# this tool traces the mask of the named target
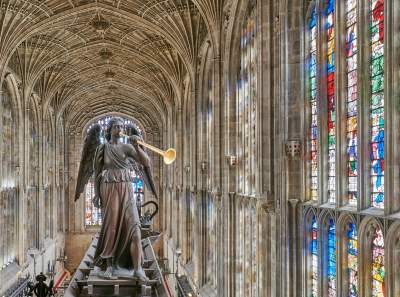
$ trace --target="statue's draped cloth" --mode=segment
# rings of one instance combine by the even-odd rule
[[[96,179],[98,183],[101,200],[102,213],[103,221],[96,250],[94,262],[97,266],[105,266],[104,260],[111,257],[115,265],[126,268],[132,268],[132,261],[129,249],[134,235],[140,232],[140,224],[138,212],[135,203],[130,166],[119,146],[113,145],[106,143],[98,153],[104,155],[95,157],[95,167],[99,159],[107,162],[107,167],[112,169],[99,170],[97,174],[95,169]],[[102,166],[97,164],[98,169]]]

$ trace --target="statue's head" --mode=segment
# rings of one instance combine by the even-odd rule
[[[105,138],[109,141],[111,140],[111,136],[120,137],[120,133],[123,132],[124,128],[124,122],[122,118],[118,117],[112,117],[109,121],[107,127],[106,133],[105,134]]]
[[[41,272],[40,274],[36,276],[36,280],[41,283],[46,281],[46,279],[47,279],[45,275]]]

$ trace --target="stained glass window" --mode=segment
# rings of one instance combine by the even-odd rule
[[[328,271],[327,270],[328,280],[328,296],[331,297],[335,297],[336,295],[336,238],[335,223],[333,219],[329,219],[328,240],[328,263],[327,267]]]
[[[335,0],[327,0],[325,9],[326,21],[325,25],[327,44],[327,60],[326,64],[327,70],[327,116],[328,138],[328,198],[330,203],[335,203],[336,189],[335,183],[336,179],[335,167],[336,165],[336,124],[335,101],[335,46],[334,39],[335,35],[334,24],[334,10]]]
[[[249,9],[243,23],[241,31],[240,48],[240,68],[237,85],[238,131],[238,139],[239,173],[238,182],[241,193],[251,194],[255,194],[255,175],[257,167],[256,158],[257,158],[256,141],[256,121],[257,99],[257,43],[257,25],[256,5],[255,1],[250,1]]]
[[[311,161],[310,176],[311,181],[310,190],[310,196],[311,200],[318,201],[318,117],[317,94],[316,71],[317,73],[317,40],[316,42],[317,28],[316,26],[317,20],[316,10],[315,5],[311,11],[310,18],[308,22],[309,38],[309,48],[308,75],[309,97],[309,101],[311,109],[310,141],[310,157]]]
[[[370,0],[370,31],[371,53],[370,69],[371,91],[370,110],[371,132],[371,137],[370,141],[371,149],[370,157],[371,161],[371,204],[373,207],[384,208],[384,0]]]
[[[311,292],[310,297],[317,297],[318,295],[318,224],[315,216],[313,216],[311,222],[311,236],[310,245],[311,263],[310,268],[311,288]]]
[[[357,162],[358,158],[358,123],[357,119],[358,113],[358,105],[357,84],[358,80],[357,75],[357,55],[358,51],[357,46],[357,0],[347,0],[345,8],[346,10],[346,76],[347,90],[346,94],[347,114],[347,126],[346,130],[347,134],[347,161],[348,193],[348,201],[350,205],[356,206],[358,197],[358,184],[357,180],[358,172],[358,166]]]
[[[372,297],[384,297],[384,280],[385,276],[384,259],[384,240],[382,230],[378,227],[375,232],[374,238],[372,244]]]
[[[358,252],[358,242],[356,226],[354,223],[350,222],[348,225],[347,238],[347,259],[348,281],[348,291],[346,296],[351,297],[358,297],[358,262],[357,258]]]
[[[102,224],[101,210],[100,208],[96,208],[93,203],[92,200],[94,197],[94,183],[93,181],[89,181],[85,189],[85,225],[88,226],[98,226]]]

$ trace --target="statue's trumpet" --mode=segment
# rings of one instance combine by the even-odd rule
[[[176,157],[176,150],[172,148],[170,148],[164,151],[158,148],[139,140],[138,139],[137,143],[145,147],[162,156],[163,156],[164,163],[168,165],[173,163],[175,161]],[[122,133],[120,135],[124,137],[129,137],[127,138],[131,137]]]

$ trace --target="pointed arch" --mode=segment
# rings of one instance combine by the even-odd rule
[[[336,255],[336,241],[337,243],[336,234],[336,223],[335,214],[330,210],[323,210],[320,215],[319,224],[319,228],[320,232],[319,239],[320,243],[321,271],[320,281],[322,282],[321,291],[321,296],[337,296],[337,288]]]
[[[386,263],[388,263],[386,266],[387,284],[386,289],[387,288],[386,296],[400,296],[400,266],[396,264],[400,262],[400,221],[396,221],[391,224],[388,230],[385,242],[386,250]]]
[[[359,240],[357,222],[356,218],[352,214],[344,212],[339,216],[337,225],[338,243],[338,282],[340,285],[341,290],[338,294],[338,296],[345,296],[354,297],[359,296],[359,264],[358,257],[359,251],[358,244]]]
[[[377,218],[368,216],[364,218],[360,225],[360,255],[359,259],[361,259],[360,266],[360,295],[367,297],[380,297],[385,296],[385,269],[384,260],[385,256],[384,235],[384,229],[382,223]]]
[[[306,296],[315,297],[319,296],[320,287],[319,283],[320,275],[320,256],[319,258],[320,250],[320,238],[319,221],[318,214],[315,209],[311,208],[305,211],[304,222],[305,245],[304,249],[305,253],[305,270],[304,277],[305,275],[306,292]]]

